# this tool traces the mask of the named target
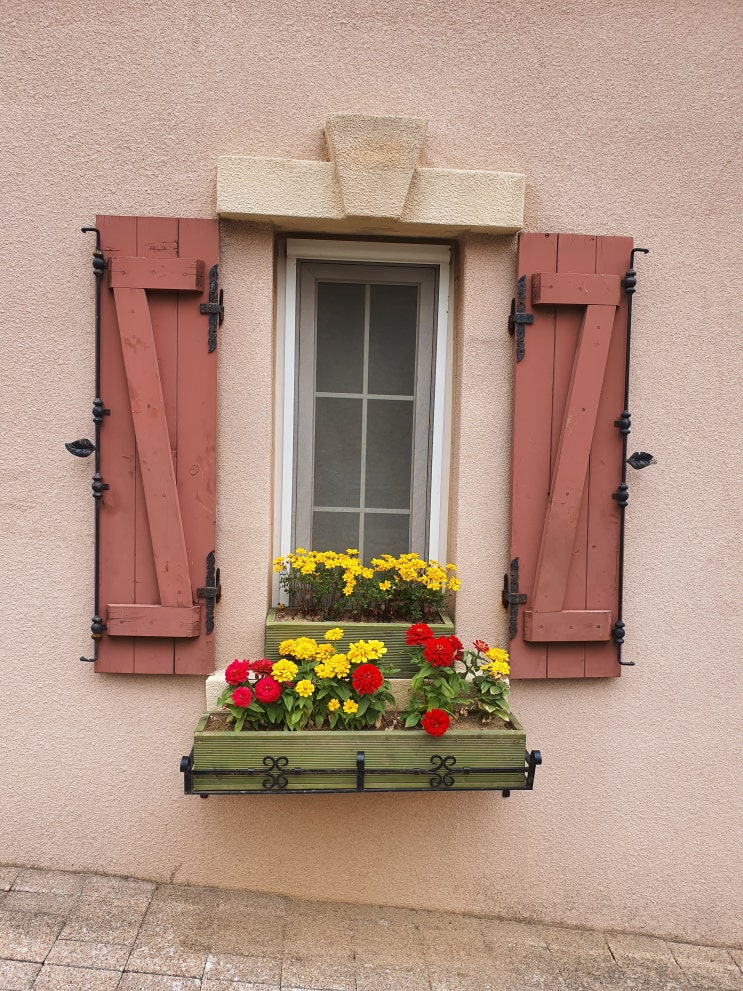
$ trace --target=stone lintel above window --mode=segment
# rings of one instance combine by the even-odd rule
[[[217,212],[221,217],[272,223],[277,229],[410,236],[455,237],[466,232],[505,234],[518,232],[523,225],[525,179],[524,175],[491,171],[420,167],[416,165],[428,122],[417,118],[335,115],[327,118],[326,133],[330,162],[239,156],[219,157],[217,171]]]

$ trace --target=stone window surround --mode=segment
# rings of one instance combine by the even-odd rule
[[[417,162],[428,124],[421,118],[340,114],[327,117],[325,132],[330,161],[318,161],[240,156],[220,156],[217,167],[217,213],[223,218],[270,223],[278,230],[414,237],[457,237],[465,233],[514,234],[523,227],[525,176],[493,171],[418,167]]]

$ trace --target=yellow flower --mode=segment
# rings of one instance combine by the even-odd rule
[[[337,654],[327,662],[328,666],[332,668],[334,675],[342,678],[347,676],[350,671],[350,663],[344,654]]]
[[[314,671],[317,676],[322,679],[329,679],[335,676],[335,669],[332,662],[321,662],[315,666]]]
[[[385,591],[389,590],[391,587],[391,581],[387,580],[386,581],[380,582],[379,585],[380,590]]]
[[[271,674],[274,679],[279,682],[285,682],[293,680],[297,673],[298,667],[294,662],[284,659],[276,662],[273,666]]]
[[[329,641],[335,641],[340,640],[343,636],[343,629],[335,627],[337,628],[332,628],[326,631],[324,638]]]
[[[500,648],[490,648],[486,653],[486,657],[490,660],[496,662],[508,662],[508,653],[504,650]]]
[[[493,677],[504,676],[508,676],[510,672],[510,665],[505,661],[497,660],[486,664],[480,665],[481,670],[486,671]]]
[[[359,552],[358,549],[348,548],[346,550],[346,554],[351,555],[358,555]]]
[[[340,706],[340,701],[336,698],[332,698],[328,703],[328,711],[333,712],[337,710]]]
[[[302,697],[309,697],[314,693],[315,687],[313,683],[306,679],[297,682],[296,689],[297,694]]]
[[[449,578],[449,587],[453,592],[457,592],[460,588],[461,583],[460,583],[459,579],[453,578]]]
[[[335,649],[332,643],[322,643],[317,646],[314,659],[319,661],[326,660],[334,654]]]
[[[314,639],[307,637],[301,637],[288,641],[283,641],[280,645],[279,652],[283,654],[290,654],[299,660],[309,660],[314,659],[318,649],[318,644]]]
[[[349,699],[344,702],[343,711],[347,714],[355,714],[358,709],[358,704],[354,701]]]

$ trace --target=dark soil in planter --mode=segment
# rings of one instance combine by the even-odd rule
[[[449,731],[470,730],[505,729],[512,730],[516,728],[510,723],[496,717],[483,721],[474,716],[466,716],[452,721]],[[337,733],[352,732],[376,732],[390,730],[401,730],[405,729],[403,720],[392,711],[384,716],[382,724],[379,728],[355,727],[351,730],[337,729],[329,732]],[[232,725],[227,715],[220,712],[209,713],[208,721],[204,727],[205,731],[217,732],[232,731]],[[242,732],[278,731],[280,727],[251,727],[247,724]],[[303,730],[286,732],[297,733],[318,731],[314,724],[309,724]],[[327,726],[322,729],[327,730]]]

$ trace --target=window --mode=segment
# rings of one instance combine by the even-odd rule
[[[410,551],[433,557],[444,556],[448,462],[449,336],[448,328],[449,248],[441,245],[412,245],[289,239],[287,243],[284,334],[279,336],[279,355],[283,362],[283,393],[279,402],[281,495],[278,555],[295,546],[338,549],[357,546],[364,561],[383,552],[397,554]]]

